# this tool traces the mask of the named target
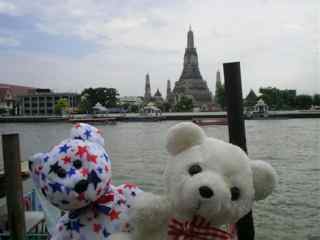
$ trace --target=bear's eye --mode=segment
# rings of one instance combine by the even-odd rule
[[[231,200],[234,201],[238,200],[240,196],[240,189],[237,187],[233,187],[230,189],[231,193]]]
[[[61,178],[65,178],[66,176],[66,171],[62,168],[60,168],[56,170],[56,172],[57,176]]]
[[[201,165],[195,164],[191,166],[190,167],[188,171],[191,176],[199,173],[203,170],[202,169],[200,166]]]
[[[75,160],[73,163],[73,165],[76,169],[80,169],[82,167],[82,163],[81,160],[77,159],[79,160]]]

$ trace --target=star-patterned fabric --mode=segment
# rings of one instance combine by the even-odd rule
[[[52,204],[64,210],[77,209],[85,206],[90,202],[94,201],[108,191],[111,178],[111,163],[107,153],[101,145],[92,142],[76,139],[68,139],[55,146],[47,153],[40,155],[36,155],[38,161],[33,167],[33,178],[36,184]]]
[[[56,231],[51,240],[67,240],[71,239],[78,240],[104,239],[106,240],[110,239],[111,234],[115,232],[129,232],[132,230],[128,219],[128,211],[131,206],[133,200],[138,194],[142,192],[138,187],[132,184],[123,184],[123,185],[116,187],[112,185],[111,190],[95,202],[84,208],[66,213],[59,221],[56,228]]]
[[[91,125],[84,123],[78,123],[74,125],[71,130],[70,133],[71,138],[78,139],[86,140],[97,143],[102,146],[104,146],[104,139],[101,134],[101,131]]]
[[[71,137],[63,141],[51,148],[49,152],[35,154],[30,160],[29,166],[34,184],[53,205],[66,212],[57,223],[57,227],[52,239],[57,240],[62,240],[77,239],[81,240],[92,239],[108,239],[112,233],[122,231],[130,231],[127,212],[131,205],[132,201],[141,191],[139,188],[132,184],[127,183],[117,187],[113,186],[111,182],[111,160],[103,145],[104,141],[99,130],[92,126],[87,124],[79,123],[74,126],[71,131]]]

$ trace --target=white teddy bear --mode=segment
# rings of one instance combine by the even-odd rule
[[[180,123],[170,129],[167,139],[167,149],[171,156],[167,164],[164,176],[165,180],[166,191],[164,195],[160,196],[149,193],[143,193],[136,198],[131,209],[131,218],[134,230],[133,234],[129,235],[116,236],[112,239],[158,240],[171,239],[179,240],[186,239],[208,239],[212,240],[221,239],[236,239],[236,234],[226,230],[221,230],[222,226],[236,223],[242,217],[248,213],[252,207],[254,201],[266,198],[273,190],[276,184],[276,174],[273,168],[266,162],[255,160],[250,160],[244,151],[237,146],[212,138],[207,137],[202,129],[193,123]]]

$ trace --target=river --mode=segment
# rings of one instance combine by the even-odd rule
[[[253,159],[261,159],[267,161],[273,165],[279,176],[279,183],[273,195],[263,201],[256,203],[254,213],[257,240],[274,240],[278,239],[285,240],[320,240],[320,124],[320,119],[291,119],[287,120],[274,120],[246,121],[247,141],[249,156]],[[168,155],[165,149],[165,139],[168,128],[178,122],[165,121],[161,122],[121,123],[113,125],[99,126],[106,139],[106,146],[112,158],[113,181],[119,184],[125,181],[131,181],[140,185],[144,190],[161,193],[163,187],[162,175]],[[21,155],[24,160],[33,153],[46,150],[59,141],[67,137],[71,126],[67,123],[27,123],[9,124],[0,124],[0,134],[16,132],[20,134]],[[227,126],[209,126],[204,128],[207,135],[216,137],[226,141],[228,137]]]

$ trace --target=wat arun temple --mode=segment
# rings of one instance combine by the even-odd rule
[[[200,108],[202,110],[207,110],[211,108],[213,103],[212,99],[212,95],[208,88],[207,83],[203,78],[200,72],[198,60],[198,56],[197,51],[194,45],[194,39],[193,32],[190,26],[187,36],[187,46],[185,50],[183,65],[183,69],[180,77],[178,81],[176,81],[173,89],[171,92],[170,82],[168,79],[167,86],[167,97],[166,101],[173,105],[177,103],[182,96],[190,97],[193,101],[194,107]],[[146,94],[150,96],[150,82],[149,75],[147,75],[146,80]]]

